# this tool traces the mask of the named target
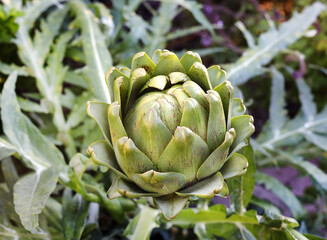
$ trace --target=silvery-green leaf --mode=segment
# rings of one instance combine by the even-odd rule
[[[18,214],[24,227],[28,230],[33,233],[40,233],[41,231],[38,222],[38,215],[41,213],[46,201],[52,192],[55,188],[58,178],[58,174],[55,168],[51,167],[50,168],[36,171],[25,176],[21,178],[15,183],[14,188],[14,198],[15,210]]]
[[[307,140],[307,141],[311,142],[325,151],[327,151],[327,136],[322,134],[315,133],[309,130],[304,132],[304,135]]]
[[[0,138],[0,160],[4,159],[10,156],[16,152],[16,149],[14,145],[13,147],[13,145],[2,138]]]
[[[17,101],[15,92],[14,90],[17,77],[17,73],[15,72],[9,76],[4,86],[1,101],[1,112],[3,128],[6,135],[12,144],[16,147],[17,151],[28,165],[37,171],[40,171],[52,166],[60,172],[61,176],[66,176],[66,164],[62,153],[51,143],[46,138],[32,122],[21,112]]]
[[[299,200],[297,198],[290,190],[276,179],[268,175],[258,171],[256,173],[256,182],[260,184],[264,184],[266,188],[272,192],[276,195],[288,206],[295,218],[299,218],[305,215],[306,211]]]
[[[153,53],[156,49],[160,48],[164,48],[166,45],[166,35],[170,32],[172,27],[173,21],[167,21],[167,19],[174,19],[175,17],[179,12],[179,7],[177,2],[173,1],[167,2],[161,1],[160,5],[158,9],[156,9],[156,14],[153,15],[151,21],[151,26],[148,27],[151,28],[152,35],[150,36],[149,43],[147,47],[149,53]]]
[[[93,92],[98,99],[107,103],[111,103],[113,98],[111,90],[108,91],[104,79],[105,74],[107,70],[112,64],[112,60],[102,34],[99,27],[95,21],[93,14],[82,1],[75,0],[69,2],[72,11],[76,13],[77,20],[82,31],[83,46],[83,50],[85,55],[86,63],[89,68],[88,74],[90,79],[93,79],[90,82],[90,87]]]
[[[285,158],[289,160],[293,166],[301,171],[306,173],[318,183],[323,189],[327,190],[327,174],[324,172],[318,167],[312,163],[308,161],[303,160],[303,158],[299,156],[296,156],[287,152],[281,151],[281,155]]]
[[[308,122],[312,121],[317,113],[317,107],[315,103],[314,104],[313,96],[309,87],[305,82],[304,79],[300,78],[301,79],[297,79],[296,82],[299,92],[299,97],[302,105],[302,109],[306,118]]]
[[[269,112],[270,126],[274,136],[278,136],[283,125],[286,121],[285,100],[285,86],[284,79],[283,75],[275,68],[273,67],[271,68],[272,80],[271,94]]]
[[[19,179],[18,173],[15,166],[12,158],[8,157],[8,158],[2,160],[1,164],[1,168],[3,175],[3,177],[5,181],[5,186],[6,184],[11,193],[13,193],[13,187],[14,185]],[[0,198],[1,200],[1,196]]]
[[[159,226],[156,220],[157,216],[159,212],[158,210],[151,207],[145,206],[141,206],[140,211],[140,213],[130,221],[123,234],[125,236],[129,239],[133,240],[142,239],[149,239],[152,231],[155,227],[159,227]]]
[[[21,76],[29,76],[30,73],[29,73],[27,68],[23,66],[18,66],[14,64],[13,63],[9,65],[10,64],[3,63],[5,62],[0,61],[0,72],[4,73],[2,74],[10,75],[13,71],[17,71],[17,74]]]
[[[73,128],[80,124],[81,122],[85,120],[86,113],[85,109],[85,105],[86,105],[88,100],[91,98],[91,94],[85,91],[75,99],[75,103],[68,116],[67,121],[67,125],[71,128]]]
[[[252,77],[259,75],[263,72],[262,66],[263,66],[270,62],[273,57],[280,51],[284,49],[289,45],[293,43],[302,36],[305,31],[309,28],[316,19],[320,13],[326,9],[325,5],[319,2],[315,2],[310,6],[306,7],[301,14],[296,14],[289,20],[281,24],[278,30],[272,28],[268,31],[260,35],[257,45],[253,48],[251,48],[244,52],[243,56],[234,63],[229,66],[227,70],[229,80],[234,84],[240,84],[244,83]]]
[[[177,3],[184,7],[186,9],[191,12],[196,21],[199,23],[204,27],[213,35],[215,35],[214,31],[213,26],[201,10],[201,6],[200,4],[196,2],[183,0],[179,0]],[[171,0],[163,0],[161,1],[171,3]]]
[[[251,33],[247,30],[245,26],[241,21],[237,21],[235,24],[236,27],[242,32],[244,37],[246,40],[247,44],[249,48],[254,48],[255,46],[255,41]]]

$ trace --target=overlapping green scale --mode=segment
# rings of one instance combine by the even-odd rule
[[[234,97],[234,90],[230,82],[226,80],[226,73],[218,66],[213,66],[207,69],[202,63],[200,56],[196,53],[188,51],[179,59],[175,54],[167,50],[156,50],[151,58],[144,52],[137,53],[133,58],[131,69],[125,67],[109,69],[105,77],[112,103],[89,102],[87,112],[98,124],[103,134],[104,140],[99,140],[89,146],[88,151],[95,163],[106,167],[117,174],[117,178],[111,185],[108,191],[108,199],[123,196],[131,198],[143,197],[152,197],[167,219],[171,219],[177,215],[187,202],[190,196],[194,196],[202,198],[211,198],[215,196],[226,197],[229,191],[225,179],[233,177],[244,173],[248,166],[247,158],[237,152],[248,143],[247,139],[254,132],[253,119],[250,115],[244,115],[246,110],[242,100]]]

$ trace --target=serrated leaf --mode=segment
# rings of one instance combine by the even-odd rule
[[[34,102],[24,98],[18,97],[17,98],[18,102],[20,107],[23,111],[39,113],[45,113],[45,114],[49,113],[49,111],[48,107],[45,102],[41,100],[40,104]]]
[[[327,174],[323,172],[323,171],[313,164],[308,161],[304,161],[301,157],[294,155],[293,154],[281,151],[281,155],[291,162],[292,165],[296,168],[303,172],[307,173],[313,179],[324,189],[327,191]]]
[[[113,100],[113,93],[108,91],[105,80],[105,74],[109,69],[112,65],[112,61],[111,57],[104,40],[104,37],[94,19],[92,12],[87,8],[85,4],[81,1],[74,0],[69,2],[71,9],[75,12],[77,19],[82,31],[83,47],[86,63],[88,67],[88,71],[87,71],[89,78],[93,80],[89,82],[91,90],[98,99],[99,100],[109,103]]]
[[[285,81],[283,76],[276,68],[272,67],[271,66],[272,81],[271,94],[269,112],[270,127],[272,132],[273,132],[273,136],[278,136],[282,127],[286,121],[286,117],[285,102]]]
[[[301,37],[307,28],[309,28],[323,10],[327,9],[325,5],[319,2],[315,2],[310,6],[306,7],[300,14],[296,14],[289,20],[280,25],[279,29],[272,28],[268,31],[260,35],[256,46],[245,51],[242,57],[228,67],[227,71],[229,80],[235,85],[244,83],[253,77],[262,74],[264,71],[263,66],[269,63],[278,52],[284,49],[289,45],[293,43]]]
[[[14,71],[17,71],[18,75],[23,76],[29,76],[28,70],[23,66],[19,66],[12,64],[7,64],[0,61],[0,72],[2,72],[4,74],[8,75]]]
[[[88,92],[84,92],[78,96],[75,100],[75,102],[72,109],[68,116],[67,121],[67,126],[71,127],[69,128],[73,128],[75,127],[85,120],[86,116],[86,104],[91,98],[91,94]]]
[[[258,184],[262,184],[269,190],[277,196],[278,196],[281,201],[282,201],[288,206],[292,213],[295,218],[299,218],[303,217],[306,213],[305,209],[304,208],[301,203],[291,191],[285,186],[276,179],[266,174],[261,172],[257,172],[256,175],[256,180]]]
[[[180,5],[186,9],[191,12],[196,21],[206,28],[212,35],[215,35],[213,25],[209,22],[207,18],[201,10],[201,5],[198,3],[194,1],[178,0],[174,0],[176,1],[173,1],[175,3]],[[170,0],[162,0],[160,1],[173,2],[171,0]]]
[[[156,49],[165,47],[165,40],[164,36],[170,31],[171,27],[172,21],[167,21],[167,19],[173,19],[176,15],[178,13],[177,8],[177,4],[173,2],[167,3],[163,1],[162,2],[159,9],[158,10],[156,15],[154,15],[151,24],[151,28],[152,34],[150,39],[148,39],[149,42],[147,52],[151,53],[152,54]]]
[[[39,227],[38,220],[38,216],[42,211],[45,205],[46,201],[52,192],[55,188],[57,182],[58,176],[57,171],[53,168],[47,168],[49,169],[39,170],[33,173],[27,175],[21,178],[15,183],[14,188],[14,198],[15,210],[18,214],[24,227],[32,233],[41,233],[42,231]]]
[[[35,34],[34,41],[33,45],[34,45],[37,56],[38,63],[42,66],[49,51],[54,38],[58,33],[64,19],[68,11],[68,7],[62,7],[64,8],[59,8],[51,12],[48,16],[46,20],[41,19],[40,30],[41,31],[36,31]]]
[[[56,0],[49,0],[47,1],[35,1],[30,4],[28,4],[26,8],[24,10],[24,14],[23,18],[24,26],[28,30],[32,27],[36,19],[47,9],[51,6],[56,4],[59,2]]]
[[[301,78],[296,80],[296,83],[299,91],[299,95],[300,101],[302,105],[302,109],[306,118],[308,122],[312,121],[314,119],[317,112],[317,108],[315,103],[313,99],[313,96],[309,87],[305,82],[304,79]]]
[[[317,134],[311,131],[306,131],[305,130],[304,135],[306,139],[306,140],[314,144],[320,148],[326,151],[327,151],[327,135],[319,134]]]
[[[237,21],[235,24],[235,25],[242,33],[246,41],[249,48],[255,48],[255,42],[254,38],[251,33],[247,30],[245,26],[241,21]]]

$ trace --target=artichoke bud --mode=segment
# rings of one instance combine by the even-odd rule
[[[217,66],[213,66],[208,69],[203,65],[199,54],[188,51],[180,60],[174,53],[167,50],[156,50],[152,59],[143,51],[135,55],[132,62],[131,70],[125,67],[118,69],[112,67],[106,75],[106,79],[112,103],[88,102],[88,114],[97,121],[105,139],[91,144],[89,150],[95,163],[106,167],[118,174],[118,178],[113,182],[108,192],[108,197],[113,198],[121,195],[132,198],[145,196],[152,197],[167,219],[173,218],[185,205],[190,196],[209,198],[216,196],[226,197],[228,193],[228,187],[224,180],[244,173],[248,165],[247,158],[237,152],[246,145],[244,143],[254,131],[253,118],[245,114],[245,108],[242,100],[234,97],[234,90],[230,82],[226,80],[226,73]]]

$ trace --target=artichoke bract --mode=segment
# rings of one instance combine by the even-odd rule
[[[207,68],[203,65],[199,54],[188,51],[180,60],[174,53],[167,50],[156,50],[151,60],[145,52],[137,53],[133,59],[131,69],[124,67],[118,69],[113,67],[106,73],[106,79],[111,99],[111,103],[91,101],[86,105],[88,113],[98,124],[104,136],[104,140],[100,140],[90,145],[88,151],[95,163],[109,168],[118,175],[108,191],[109,200],[121,196],[125,196],[129,198],[146,197],[152,197],[156,205],[160,208],[167,219],[175,217],[184,207],[190,196],[196,196],[202,198],[211,198],[216,195],[226,197],[229,191],[224,179],[230,178],[245,173],[248,165],[246,157],[238,153],[240,149],[248,144],[247,140],[254,131],[253,117],[245,114],[245,107],[242,100],[234,97],[234,90],[230,82],[226,80],[226,74],[218,65]]]

